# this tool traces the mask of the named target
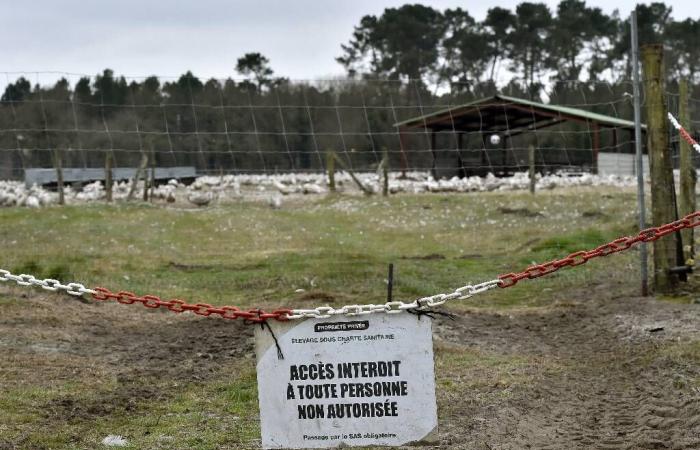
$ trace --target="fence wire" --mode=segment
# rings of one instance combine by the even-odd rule
[[[561,122],[529,130],[506,113],[494,119],[492,107],[476,106],[481,122],[465,124],[460,106],[498,94],[604,115],[612,119],[632,120],[631,82],[555,81],[535,99],[515,82],[498,90],[493,85],[453,84],[449,91],[435,89],[419,81],[336,80],[332,81],[288,81],[261,90],[245,81],[211,79],[203,81],[188,73],[177,79],[152,77],[129,79],[106,72],[96,77],[64,73],[4,73],[7,84],[0,106],[0,179],[21,179],[26,168],[52,168],[59,157],[65,168],[103,168],[108,154],[113,158],[114,167],[137,167],[144,154],[150,155],[156,167],[191,166],[200,174],[315,172],[325,171],[325,151],[332,150],[339,154],[350,168],[359,171],[376,170],[385,151],[389,156],[389,169],[405,171],[431,171],[436,178],[471,175],[506,174],[528,169],[527,148],[535,144],[537,172],[571,171],[576,172],[597,171],[599,158],[604,160],[602,170],[627,173],[633,149],[633,136],[628,127],[612,125],[597,129],[590,120],[571,121],[560,114]],[[439,111],[448,112],[439,128],[428,122]],[[419,126],[401,127],[396,125],[413,118]],[[525,110],[524,119],[535,116],[535,109]],[[488,139],[496,132],[502,139]],[[491,126],[498,121],[498,131]]]

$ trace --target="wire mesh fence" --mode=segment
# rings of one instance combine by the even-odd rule
[[[633,174],[632,87],[630,82],[555,82],[536,100],[514,82],[498,90],[492,85],[454,84],[450,90],[438,90],[420,81],[333,80],[323,81],[284,81],[263,89],[246,80],[200,80],[190,73],[165,82],[157,77],[126,79],[107,71],[93,78],[72,74],[60,74],[57,83],[42,82],[57,77],[55,73],[5,74],[7,84],[0,109],[0,179],[21,179],[28,168],[54,168],[58,157],[63,168],[104,168],[107,154],[113,159],[113,167],[137,167],[145,155],[155,167],[193,167],[197,174],[281,173],[324,172],[327,168],[326,152],[333,149],[352,171],[375,171],[386,153],[391,171],[430,171],[434,178],[490,174],[505,175],[528,170],[528,146],[534,145],[537,171],[545,174],[557,171]]]

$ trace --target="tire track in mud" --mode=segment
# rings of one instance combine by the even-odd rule
[[[600,300],[581,300],[566,307],[512,314],[479,312],[458,316],[455,321],[441,321],[435,324],[436,335],[449,344],[466,346],[488,355],[519,356],[528,361],[545,360],[544,366],[527,366],[522,370],[530,375],[529,381],[510,385],[507,398],[472,408],[459,418],[460,424],[442,421],[445,448],[554,449],[573,448],[628,449],[700,449],[700,391],[682,380],[700,379],[700,367],[665,356],[664,348],[679,341],[697,342],[700,335],[700,307],[696,305],[680,305],[640,298],[604,298]],[[652,333],[637,325],[662,321],[667,329],[660,333]],[[466,397],[480,396],[481,392],[465,392]],[[579,299],[591,298],[590,293],[581,292]]]

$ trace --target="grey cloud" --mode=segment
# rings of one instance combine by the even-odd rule
[[[45,71],[50,70],[94,74],[107,67],[125,75],[178,75],[189,69],[203,78],[234,76],[233,68],[237,57],[248,51],[259,51],[269,57],[276,72],[294,79],[311,79],[342,74],[342,69],[333,59],[340,54],[340,45],[350,38],[353,28],[364,14],[380,14],[385,7],[398,6],[406,2],[391,0],[259,0],[254,2],[217,0],[182,1],[146,0],[98,1],[76,0],[36,0],[3,2],[3,25],[0,29],[0,50],[3,55],[3,70]],[[520,1],[431,0],[422,2],[438,8],[462,7],[478,18],[483,17],[490,6],[515,7]],[[617,7],[624,17],[634,5],[634,1],[614,0],[588,0],[589,4],[603,7],[608,12]],[[677,18],[698,14],[692,4],[695,0],[680,0],[672,3]],[[557,1],[547,0],[553,10]],[[42,75],[40,79],[50,79],[51,75]]]

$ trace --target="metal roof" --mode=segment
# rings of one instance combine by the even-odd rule
[[[395,123],[394,127],[409,128],[426,128],[435,131],[467,131],[504,132],[510,135],[520,134],[524,132],[558,124],[565,121],[576,121],[596,125],[600,127],[634,129],[634,122],[577,108],[553,105],[498,94],[492,97],[482,99],[434,112]],[[643,130],[647,127],[642,125]]]

